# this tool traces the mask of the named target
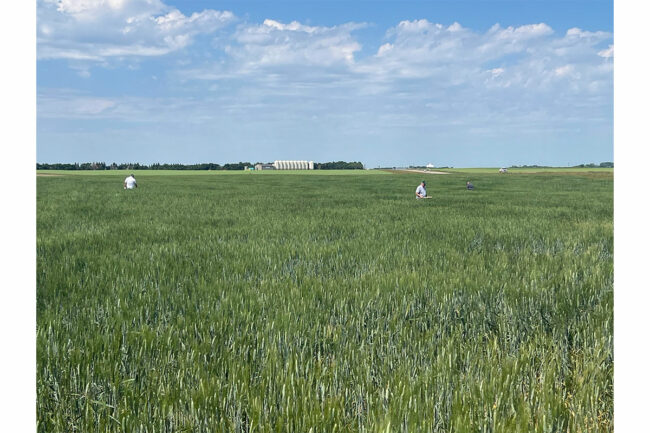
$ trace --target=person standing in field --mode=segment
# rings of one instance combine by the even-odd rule
[[[425,190],[426,184],[424,180],[423,180],[416,190],[416,199],[420,199],[431,198],[433,197],[427,196],[426,189]]]
[[[468,180],[466,186],[467,190],[473,190],[474,188],[473,184],[469,181]]]
[[[132,174],[124,180],[124,189],[133,189],[138,187],[136,180],[133,174]]]

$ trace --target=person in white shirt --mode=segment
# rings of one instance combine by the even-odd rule
[[[427,196],[426,189],[425,190],[426,184],[424,180],[423,180],[416,190],[416,199],[433,198],[429,196]]]
[[[124,189],[133,189],[138,187],[136,180],[133,174],[132,174],[124,180]]]

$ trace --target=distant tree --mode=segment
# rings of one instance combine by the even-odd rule
[[[603,168],[612,168],[614,167],[614,163],[612,162],[601,162],[599,166]]]

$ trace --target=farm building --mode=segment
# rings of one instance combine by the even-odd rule
[[[276,170],[314,170],[314,165],[313,161],[308,161],[286,160],[276,160],[273,164]]]
[[[256,164],[255,166],[255,170],[273,170],[275,169],[275,165],[273,164]]]

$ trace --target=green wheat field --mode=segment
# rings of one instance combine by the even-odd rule
[[[497,174],[477,172],[443,175],[392,173],[373,170],[323,173],[177,173],[135,172],[140,188],[123,191],[124,172],[78,174],[59,172],[37,177],[37,425],[42,432],[613,432],[613,171],[607,170]],[[414,190],[424,175],[431,200],[414,200]],[[477,187],[473,192],[464,188],[468,179]]]

